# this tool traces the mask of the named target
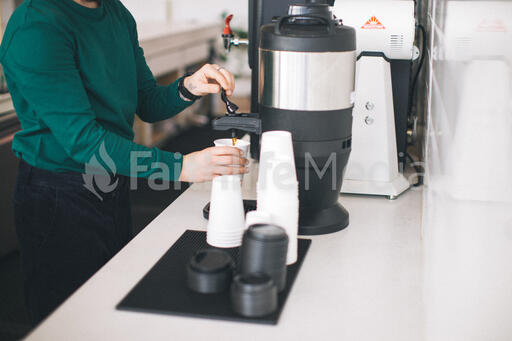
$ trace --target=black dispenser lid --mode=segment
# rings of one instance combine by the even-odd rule
[[[356,49],[356,41],[355,30],[350,27],[342,25],[339,20],[334,19],[329,6],[323,3],[309,3],[303,4],[290,5],[289,15],[278,18],[274,23],[262,26],[261,33],[260,48],[270,50],[285,51],[308,52],[337,52],[352,51]]]

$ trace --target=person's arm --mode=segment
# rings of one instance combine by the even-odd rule
[[[139,45],[136,22],[129,12],[125,8],[136,61],[138,86],[138,97],[137,114],[143,121],[151,123],[167,119],[179,113],[195,102],[184,99],[179,95],[178,86],[179,79],[167,86],[158,85],[153,75],[146,62],[143,49]],[[221,85],[225,90],[228,96],[232,95],[235,84],[234,77],[231,73],[217,65],[206,64],[195,73],[184,80],[184,86],[193,94],[197,96],[202,96],[213,93],[219,93]]]
[[[178,153],[170,153],[154,148],[144,147],[107,130],[96,120],[74,59],[74,48],[72,38],[57,28],[48,24],[40,23],[30,25],[19,30],[12,39],[2,60],[5,71],[16,84],[34,113],[33,120],[38,120],[40,125],[49,129],[57,141],[71,158],[82,165],[88,163],[102,145],[114,161],[119,174],[130,175],[132,162],[129,161],[132,156],[139,155],[137,164],[146,171],[140,171],[136,176],[146,177],[153,173],[162,171],[158,167],[158,162],[165,165],[170,169],[166,180],[178,180],[182,166],[182,155]]]
[[[83,164],[90,162],[93,156],[99,156],[100,148],[105,150],[114,161],[118,174],[130,176],[149,177],[152,173],[165,179],[195,182],[211,180],[215,175],[234,174],[245,172],[246,167],[232,167],[232,165],[247,165],[247,160],[242,157],[239,149],[232,147],[216,147],[189,154],[184,157],[179,153],[172,153],[136,144],[106,129],[96,120],[74,59],[73,39],[64,32],[49,24],[37,23],[20,29],[11,40],[0,58],[5,72],[18,87],[34,114],[30,119],[37,120],[42,127],[48,129],[70,157],[77,162]],[[131,174],[131,168],[138,166],[137,174]],[[169,172],[162,172],[161,166],[168,166]],[[132,156],[140,156],[135,164]]]
[[[189,101],[184,99],[179,95],[178,86],[178,80],[167,86],[158,85],[146,62],[143,50],[138,43],[135,25],[132,34],[135,36],[134,49],[137,73],[138,91],[137,115],[144,121],[151,123],[167,119],[179,113],[195,102]]]

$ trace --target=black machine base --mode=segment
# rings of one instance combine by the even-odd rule
[[[341,230],[348,226],[349,222],[349,214],[343,206],[338,203],[336,205],[320,211],[312,212],[301,212],[299,223],[299,235],[317,235],[333,233]],[[246,213],[253,210],[256,210],[256,200],[244,200],[244,208]],[[210,202],[203,208],[203,215],[205,219],[209,219]]]
[[[333,233],[341,230],[349,225],[349,213],[343,206],[337,203],[334,206],[320,211],[308,212],[301,211],[299,222],[299,235],[319,235]]]

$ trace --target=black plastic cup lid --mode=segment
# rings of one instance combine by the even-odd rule
[[[267,291],[272,288],[274,284],[270,276],[266,274],[262,273],[251,273],[249,274],[242,274],[235,276],[233,283],[233,290],[240,293],[245,294],[250,294],[259,293]]]
[[[233,266],[233,260],[227,253],[220,250],[212,249],[207,249],[203,250],[200,250],[196,252],[190,261],[190,268],[198,272],[207,273],[212,273],[221,272]]]
[[[287,270],[286,263],[286,259],[288,244],[288,237],[285,230],[278,226],[271,224],[258,224],[250,226],[248,230],[244,233],[241,255],[240,267],[241,273],[247,274],[250,273],[264,273],[271,276],[278,291],[282,291],[285,287]]]
[[[249,228],[245,233],[245,237],[249,238],[256,241],[271,242],[284,242],[288,240],[288,237],[285,230],[278,226],[270,224],[259,224],[257,225],[253,225],[249,227]]]
[[[213,249],[205,249],[196,252],[187,265],[187,284],[190,289],[197,292],[206,294],[211,293],[218,293],[227,290],[231,283],[233,275],[234,263],[231,257],[224,251]]]
[[[277,309],[277,289],[272,279],[268,275],[261,273],[252,273],[250,274],[244,274],[235,276],[231,289],[231,297],[233,310],[238,314],[249,317],[256,317],[268,315]]]

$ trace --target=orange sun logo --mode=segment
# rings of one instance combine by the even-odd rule
[[[362,26],[360,27],[363,29],[385,29],[385,26],[374,16],[373,16]]]

